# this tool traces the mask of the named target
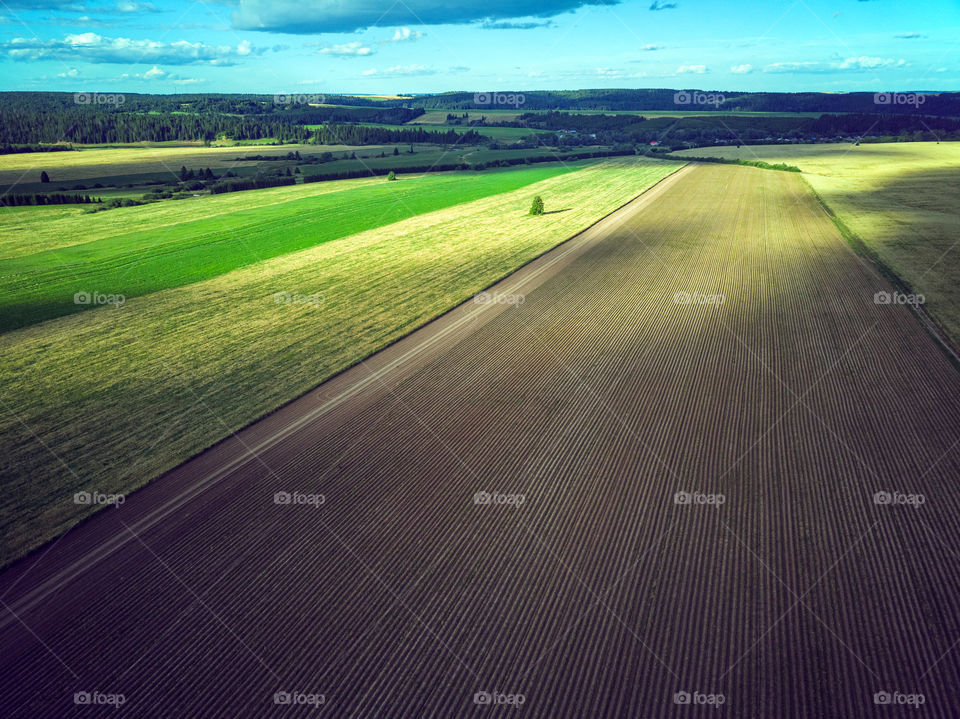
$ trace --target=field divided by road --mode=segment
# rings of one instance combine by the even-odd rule
[[[516,189],[424,214],[244,267],[204,281],[128,299],[121,307],[102,306],[0,335],[0,374],[6,411],[0,423],[0,478],[8,490],[0,501],[1,561],[7,561],[67,528],[96,508],[72,503],[73,493],[88,487],[127,492],[432,319],[607,214],[681,166],[677,163],[626,158],[595,162]],[[173,235],[162,205],[142,208],[155,232]],[[300,187],[242,193],[252,204],[274,192],[291,201]],[[549,215],[527,216],[533,194],[544,196]],[[260,216],[275,216],[279,205],[264,205]],[[211,198],[211,207],[228,214],[230,210]],[[402,179],[389,185],[412,186],[417,180]],[[230,217],[212,218],[211,227]],[[388,185],[381,178],[373,189]]]
[[[253,426],[228,450],[216,447],[66,536],[37,562],[25,561],[0,574],[0,590],[18,618],[3,621],[0,696],[11,717],[70,712],[75,691],[122,693],[126,712],[165,716],[301,715],[303,707],[273,705],[276,691],[324,697],[324,712],[343,717],[499,716],[574,717],[706,716],[830,718],[912,713],[874,703],[888,694],[924,695],[923,716],[954,717],[960,683],[960,574],[951,541],[960,528],[957,371],[906,308],[872,301],[888,284],[853,254],[797,175],[713,164],[691,168],[642,211],[607,230],[540,287],[518,288],[524,298],[450,343],[429,363],[374,375],[362,364],[350,372],[368,387],[366,396],[337,393],[337,411],[301,414],[335,400],[321,389],[290,406],[272,444]],[[477,706],[487,695],[523,697],[523,710]],[[91,550],[119,540],[119,549],[71,573]],[[282,492],[322,497],[322,504],[277,502]],[[720,711],[676,704],[705,697],[724,702]],[[193,495],[174,511],[164,511],[181,491]],[[492,295],[518,290],[507,280]]]
[[[916,292],[924,295],[927,309],[956,343],[960,343],[960,162],[960,142],[906,142],[900,143],[825,144],[776,146],[710,147],[680,152],[679,155],[703,155],[786,163],[799,167],[810,184],[851,233]]]
[[[510,191],[583,167],[558,163],[530,168],[484,173],[451,173],[405,177],[401,181],[343,186],[336,191],[304,197],[289,194],[286,202],[207,216],[206,199],[182,205],[182,222],[149,230],[143,229],[8,259],[0,259],[0,332],[14,329],[62,315],[88,310],[90,305],[75,302],[76,292],[120,295],[130,298],[207,279],[251,264],[451,206]],[[82,237],[88,215],[76,214],[69,236]],[[112,219],[119,229],[127,216],[136,216],[136,207],[127,209]]]

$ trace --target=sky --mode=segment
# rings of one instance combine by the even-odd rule
[[[725,91],[931,91],[960,89],[960,0],[652,0],[221,0],[0,0],[0,89],[82,92],[207,92],[404,94],[458,90],[470,92],[597,88],[683,88]]]

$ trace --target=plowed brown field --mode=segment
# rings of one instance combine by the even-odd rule
[[[960,374],[903,305],[874,303],[874,293],[892,289],[854,256],[795,174],[719,165],[685,169],[625,209],[500,283],[501,303],[466,305],[183,466],[0,574],[0,712],[6,717],[108,716],[165,717],[640,717],[693,716],[766,717],[957,716],[960,706],[960,493]],[[87,691],[91,702],[124,701],[123,708],[74,700]],[[723,702],[717,711],[692,705]]]

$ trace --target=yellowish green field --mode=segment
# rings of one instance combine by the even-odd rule
[[[155,203],[137,207],[123,208],[86,215],[82,206],[73,205],[0,208],[0,260],[94,241],[123,234],[173,228],[179,224],[201,218],[211,219],[241,211],[267,207],[353,188],[383,183],[383,178],[362,178],[333,182],[322,182],[260,190],[253,192],[229,193],[176,201]]]
[[[82,180],[95,180],[104,176],[133,175],[171,172],[175,173],[183,166],[195,168],[227,169],[238,165],[246,166],[251,163],[237,163],[234,158],[248,154],[275,155],[285,156],[288,152],[299,151],[303,154],[318,154],[325,151],[335,152],[352,151],[360,148],[346,145],[327,146],[290,144],[275,146],[253,147],[232,146],[226,147],[187,147],[181,146],[100,148],[48,153],[24,153],[0,155],[0,185],[11,185],[23,182],[38,182],[40,170],[46,170],[51,178],[50,188],[55,188],[58,183]],[[381,146],[366,146],[362,149],[380,152]]]
[[[71,502],[76,491],[128,492],[223,437],[415,329],[605,215],[679,167],[679,163],[630,157],[603,161],[516,190],[426,214],[255,264],[208,280],[131,299],[120,307],[105,306],[0,335],[0,373],[4,411],[0,420],[0,478],[6,491],[0,501],[1,564],[67,529],[93,509]],[[543,195],[547,210],[565,210],[535,218],[526,215],[533,194]],[[82,234],[91,215],[59,219],[76,223],[72,235]],[[151,215],[145,222],[170,222],[174,218]],[[239,194],[249,203],[262,191]],[[277,302],[277,292],[294,300]]]
[[[786,163],[800,167],[805,178],[846,227],[900,277],[925,297],[928,310],[955,341],[960,341],[960,142],[939,143],[896,143],[868,144],[711,147],[684,151],[676,154],[693,156],[700,155]]]

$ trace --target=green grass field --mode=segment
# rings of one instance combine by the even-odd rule
[[[427,322],[592,223],[679,167],[679,163],[631,157],[585,163],[584,169],[557,174],[521,188],[424,214],[269,259],[199,282],[130,299],[122,307],[102,307],[0,334],[0,373],[5,411],[0,419],[0,478],[6,490],[0,503],[1,564],[61,532],[93,510],[72,502],[73,493],[82,489],[129,492],[183,460]],[[531,218],[527,213],[533,194],[542,195],[551,214]],[[142,211],[170,213],[187,206],[170,203],[165,207],[131,207],[130,222]],[[276,302],[276,292],[316,299],[309,302]],[[214,197],[198,200],[185,219],[193,222],[203,203],[221,199]],[[75,216],[76,232],[99,215]],[[240,193],[249,201],[273,190]],[[300,186],[277,191],[310,191],[314,186]],[[179,235],[177,224],[168,224],[168,233]],[[146,224],[164,221],[153,215]],[[428,177],[401,181],[412,184]]]
[[[508,192],[574,169],[565,165],[553,164],[509,171],[411,176],[392,183],[385,181],[261,207],[207,217],[204,202],[192,202],[183,209],[182,220],[175,226],[129,232],[0,261],[0,331],[6,331],[66,314],[88,310],[90,306],[74,303],[74,293],[82,292],[124,295],[127,299],[207,279],[250,264],[419,215],[502,192]],[[135,215],[138,208],[111,209],[117,229],[123,229],[127,215]],[[84,215],[79,216],[71,236],[83,236]]]
[[[297,144],[256,147],[237,146],[215,147],[185,146],[181,144],[171,144],[164,146],[136,146],[124,145],[111,148],[102,146],[81,150],[50,153],[24,153],[0,155],[0,186],[22,185],[39,183],[40,172],[46,169],[52,181],[43,190],[52,191],[64,183],[69,184],[84,180],[88,185],[104,177],[127,176],[172,179],[182,166],[223,170],[247,166],[252,163],[236,161],[236,157],[251,154],[286,156],[288,152],[299,151],[304,155],[320,154],[325,151],[344,152],[359,150],[380,152],[381,146],[325,146]]]
[[[801,168],[807,181],[850,231],[917,292],[924,295],[931,314],[956,342],[960,342],[960,143],[907,143],[758,146],[700,148],[676,153],[681,156],[703,155],[787,163]]]

